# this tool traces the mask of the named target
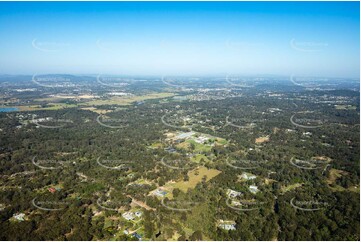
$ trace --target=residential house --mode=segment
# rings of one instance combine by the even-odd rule
[[[254,185],[250,185],[249,187],[249,191],[254,194],[255,194],[259,191],[257,186]]]

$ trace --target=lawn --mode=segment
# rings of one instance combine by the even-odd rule
[[[336,184],[336,180],[342,176],[349,174],[345,171],[332,168],[329,172],[329,175],[326,181],[329,186],[330,189],[334,191],[342,191],[346,190],[346,188]],[[360,190],[359,186],[355,187],[356,186],[352,186],[347,189],[352,192],[360,192]]]
[[[286,193],[287,192],[295,189],[302,186],[304,184],[300,183],[294,183],[296,184],[289,185],[284,187],[284,185],[281,189],[282,193]]]
[[[77,96],[71,95],[60,95],[52,97],[48,97],[42,98],[34,99],[34,101],[39,102],[55,102],[66,99],[91,99],[96,97],[94,95],[84,94],[82,95]]]
[[[191,158],[191,161],[194,162],[198,163],[200,162],[202,158],[207,162],[210,161],[204,154],[197,154]]]
[[[186,142],[190,143],[188,144],[193,144],[195,148],[194,151],[195,152],[210,152],[212,150],[212,146],[210,145],[202,144],[198,143],[193,140],[187,140]]]
[[[151,181],[140,178],[140,179],[137,180],[132,183],[134,184],[145,184],[150,185],[153,183]]]
[[[339,178],[343,175],[346,174],[344,171],[332,168],[331,168],[329,172],[329,176],[328,177],[327,182],[330,186],[330,184],[334,184],[338,178]]]
[[[216,138],[215,141],[217,145],[224,145],[228,144],[228,141],[226,139],[220,138]]]
[[[214,169],[208,169],[205,167],[200,167],[188,172],[189,180],[190,181],[179,181],[175,183],[169,183],[165,186],[169,186],[173,188],[177,188],[186,193],[188,189],[194,189],[199,182],[201,182],[201,181],[204,176],[208,176],[207,177],[206,181],[208,181],[215,177],[221,173],[221,171]],[[197,172],[198,170],[198,175],[196,174]]]

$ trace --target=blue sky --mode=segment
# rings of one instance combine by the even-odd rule
[[[162,75],[221,75],[225,74],[254,75],[272,74],[277,75],[285,75],[343,77],[358,77],[360,61],[359,2],[155,2],[39,2],[35,3],[17,2],[0,2],[0,74],[62,73],[79,74],[99,74]]]

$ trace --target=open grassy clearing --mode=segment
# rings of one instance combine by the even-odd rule
[[[143,101],[153,99],[157,99],[171,97],[175,95],[174,93],[152,93],[150,94],[138,96],[132,96],[116,97],[112,97],[108,99],[100,100],[93,100],[85,102],[79,103],[79,105],[84,106],[91,106],[112,105],[129,105],[134,102],[139,101]]]
[[[142,178],[139,178],[139,179],[133,182],[133,184],[145,184],[149,185],[153,184],[153,182]]]
[[[78,97],[73,96],[53,97],[36,99],[33,101],[41,102],[45,102],[43,101],[49,102],[45,108],[40,105],[31,105],[13,106],[19,109],[19,111],[26,111],[49,110],[58,110],[68,108],[81,107],[81,109],[95,112],[99,114],[103,114],[109,112],[109,110],[97,109],[96,106],[107,105],[131,105],[131,103],[138,101],[143,101],[153,99],[165,98],[174,96],[174,93],[152,93],[147,95],[124,97],[112,97],[108,99],[100,100],[93,100],[84,102],[80,102],[76,104],[69,104],[57,102],[64,99],[75,98],[89,99],[93,98],[89,95],[82,95]]]
[[[202,154],[197,154],[190,159],[193,163],[194,162],[199,163],[201,160],[202,159],[207,162],[210,161],[207,157],[206,155]]]
[[[275,182],[277,182],[277,181],[273,179],[265,178],[264,181],[265,185],[267,185],[271,184]]]
[[[184,142],[180,143],[174,146],[176,147],[176,148],[185,150],[189,150],[191,147],[190,143],[188,142]]]
[[[42,107],[41,105],[37,105],[21,106],[14,106],[20,110],[18,111],[29,111],[46,110],[58,110],[68,108],[73,108],[78,106],[75,104],[57,103],[50,103],[46,106],[48,107]]]
[[[196,141],[192,140],[187,140],[186,142],[190,144],[190,145],[194,145],[194,151],[197,152],[210,152],[212,150],[212,146],[210,145],[197,143]]]
[[[220,138],[216,138],[215,143],[217,145],[224,145],[228,144],[228,141],[226,139]]]
[[[186,193],[188,189],[194,189],[199,182],[201,182],[203,177],[206,176],[206,181],[208,181],[215,177],[221,173],[221,171],[214,169],[208,169],[205,167],[200,167],[188,172],[189,180],[190,181],[180,181],[173,183],[169,183],[165,186],[167,186],[171,188],[177,188]]]
[[[330,189],[334,191],[343,191],[348,190],[348,191],[360,193],[360,187],[358,186],[352,186],[348,188],[345,188],[341,186],[336,184],[336,180],[341,177],[344,176],[348,175],[348,172],[345,171],[332,168],[331,168],[329,172],[329,175],[326,181],[329,186]]]
[[[85,107],[80,109],[85,110],[86,110],[94,112],[98,114],[105,114],[109,112],[112,112],[112,110],[98,109],[94,107]]]
[[[294,183],[296,184],[292,184],[287,186],[282,186],[281,189],[282,193],[286,193],[287,192],[295,189],[302,186],[304,184],[300,183]]]
[[[57,95],[53,97],[49,97],[43,98],[34,99],[34,101],[39,102],[53,102],[66,99],[89,99],[96,98],[96,96],[87,94],[83,94],[83,95],[76,96],[72,95]]]
[[[270,140],[268,136],[264,136],[266,137],[260,137],[255,139],[255,143],[260,144],[266,142],[268,142]]]
[[[335,108],[338,110],[356,110],[356,106],[348,105],[335,105]]]
[[[343,175],[347,175],[347,172],[340,170],[332,168],[331,168],[329,172],[329,175],[327,179],[327,183],[330,185],[335,183],[337,179],[341,177]]]

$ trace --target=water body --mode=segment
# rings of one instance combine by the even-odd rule
[[[4,108],[0,107],[0,112],[10,112],[19,111],[19,109],[15,107],[6,107]]]

